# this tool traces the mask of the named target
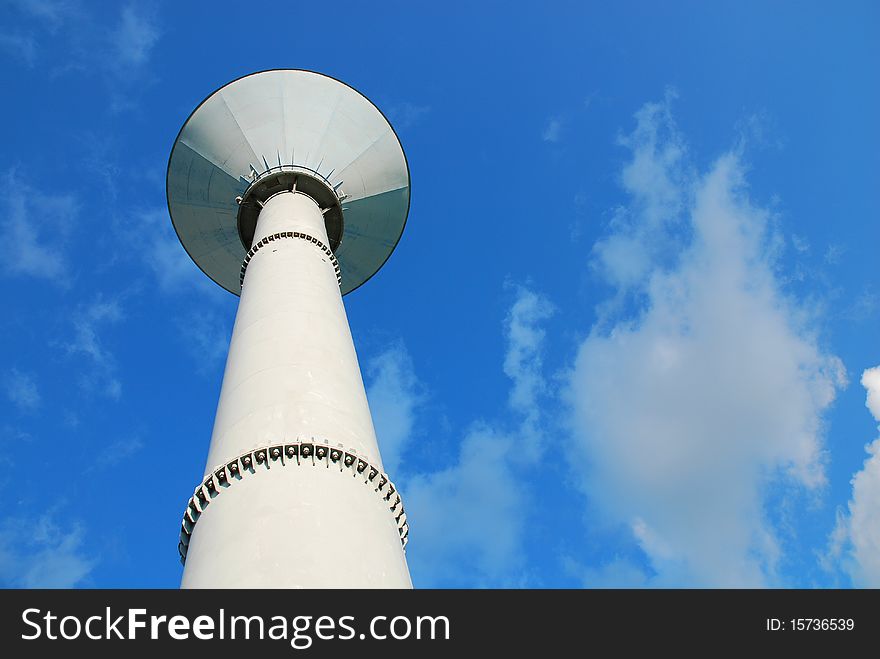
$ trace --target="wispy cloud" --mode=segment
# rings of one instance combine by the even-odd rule
[[[510,408],[520,416],[520,455],[536,460],[542,447],[542,399],[549,393],[544,376],[542,356],[546,334],[542,324],[554,313],[554,308],[546,299],[527,288],[518,286],[516,299],[507,316],[505,324],[505,333],[508,346],[503,366],[505,374],[510,378],[512,385],[508,400]]]
[[[85,472],[89,473],[112,467],[124,462],[139,452],[145,445],[142,439],[137,436],[131,436],[116,441],[101,449],[91,466]]]
[[[88,48],[75,48],[79,57],[98,56],[98,60],[104,67],[133,73],[132,68],[142,66],[147,63],[161,33],[154,15],[147,4],[130,2],[122,5],[112,27],[108,30],[104,29],[106,38],[93,29],[101,24],[104,17],[114,15],[102,7],[95,16],[83,3],[66,0],[14,0],[10,3],[18,10],[18,14],[26,19],[31,27],[43,31],[54,37],[60,35],[70,42],[78,43],[83,40],[90,42]]]
[[[182,315],[176,323],[179,331],[179,338],[189,352],[197,366],[197,370],[204,375],[213,374],[217,368],[222,367],[229,348],[229,344],[232,330],[233,314],[225,314],[205,304],[199,304],[197,308]],[[228,295],[222,290],[221,294]]]
[[[839,511],[836,527],[830,540],[830,558],[835,561],[842,560],[842,566],[857,587],[880,588],[880,436],[865,447],[868,456],[861,470],[852,477],[852,495],[847,512]],[[880,422],[880,366],[863,371],[861,383],[867,391],[866,404],[875,421]]]
[[[114,356],[106,347],[99,331],[108,325],[116,324],[124,317],[119,303],[113,299],[108,301],[99,296],[95,301],[76,310],[73,315],[73,338],[65,345],[69,354],[85,356],[90,364],[90,368],[83,374],[82,384],[88,391],[95,391],[111,399],[118,399],[121,395],[122,385],[116,374],[116,361]]]
[[[202,290],[216,287],[198,268],[183,248],[170,220],[167,209],[159,209],[135,211],[132,219],[142,227],[145,238],[145,244],[140,254],[146,266],[151,270],[164,293],[178,293],[197,289]]]
[[[412,437],[417,408],[424,400],[423,387],[415,375],[412,360],[403,342],[399,341],[392,344],[384,351],[369,361],[366,371],[369,384],[367,394],[384,466],[388,472],[394,474],[398,473],[403,450]]]
[[[105,73],[110,92],[108,108],[112,114],[139,109],[137,99],[141,88],[150,81],[152,74],[147,64],[161,35],[154,13],[142,3],[129,3],[123,6],[117,23],[109,30],[107,43],[103,45],[103,55],[97,64]]]
[[[665,102],[645,104],[636,114],[637,124],[632,134],[619,138],[620,144],[630,150],[632,157],[621,172],[621,185],[630,196],[630,203],[615,210],[607,235],[593,245],[593,267],[616,289],[618,297],[625,297],[634,287],[642,287],[656,266],[668,265],[682,237],[682,212],[685,197],[690,194],[692,181],[682,161],[687,150],[671,116],[670,104],[675,95],[669,90]]]
[[[22,14],[32,19],[49,31],[54,33],[68,20],[79,11],[78,3],[70,0],[11,0],[10,4]]]
[[[844,246],[837,244],[832,244],[827,247],[824,256],[824,260],[827,265],[837,265],[841,260],[846,251]]]
[[[529,497],[514,471],[512,450],[518,439],[479,423],[469,431],[460,445],[456,462],[447,469],[415,476],[406,480],[403,489],[413,541],[409,559],[416,585],[472,587],[507,585],[512,587],[514,576],[525,567],[523,542]]]
[[[604,564],[597,566],[585,566],[577,559],[571,556],[565,556],[562,561],[564,570],[574,578],[585,588],[605,589],[636,588],[644,588],[649,586],[649,579],[645,572],[629,560],[619,557],[614,558]]]
[[[5,196],[5,211],[0,219],[0,226],[13,248],[8,250],[3,262],[4,271],[10,275],[33,277],[52,280],[63,285],[67,283],[68,269],[65,253],[65,241],[79,212],[79,204],[75,197],[68,195],[57,195],[34,189],[13,170],[9,170],[3,177],[4,186],[7,192]]]
[[[856,296],[854,301],[841,313],[842,317],[853,320],[862,320],[874,316],[880,308],[880,296],[873,290],[869,288],[865,288]]]
[[[540,326],[552,312],[549,302],[525,287],[512,287],[517,295],[503,324],[507,345],[504,368],[512,383],[509,404],[517,416],[500,423],[474,422],[465,433],[462,441],[432,437],[436,446],[454,446],[452,463],[438,454],[437,464],[446,465],[435,471],[407,472],[405,463],[401,463],[402,476],[398,479],[409,513],[413,543],[408,557],[417,586],[516,586],[529,576],[524,547],[526,523],[532,512],[526,474],[539,455],[530,449],[543,434],[540,401],[547,387],[541,376],[544,333]],[[401,343],[372,369],[371,406],[380,433],[383,426],[392,428],[397,444],[390,450],[395,462],[405,452],[423,389],[415,376]]]
[[[549,119],[542,132],[542,138],[544,141],[554,143],[559,141],[562,129],[562,120],[559,118],[554,117],[554,118]]]
[[[430,111],[432,109],[427,105],[419,105],[407,102],[389,104],[387,112],[389,120],[395,128],[406,129],[414,126],[421,122]]]
[[[27,432],[9,425],[5,425],[0,428],[0,445],[5,444],[3,451],[7,453],[14,452],[20,445],[33,441],[33,436]]]
[[[7,0],[7,4],[15,11],[3,13],[7,19],[24,19],[22,24],[15,28],[0,31],[0,49],[21,60],[31,69],[35,66],[41,52],[41,41],[47,38],[55,38],[58,32],[81,14],[77,3],[63,0]]]
[[[799,253],[803,254],[809,252],[810,248],[809,242],[807,238],[796,234],[792,234],[791,237],[792,244],[795,250]]]
[[[127,69],[133,66],[142,66],[149,60],[152,50],[160,36],[160,32],[153,16],[145,12],[142,4],[129,3],[123,7],[118,23],[111,33],[111,40],[113,53],[116,57],[118,67]]]
[[[814,490],[824,484],[823,414],[846,379],[841,361],[818,346],[805,308],[783,293],[775,275],[775,238],[769,228],[769,214],[750,201],[739,154],[724,154],[703,174],[693,174],[684,166],[685,148],[671,121],[668,100],[645,106],[638,114],[635,132],[621,141],[633,154],[621,178],[633,201],[594,250],[596,268],[614,286],[615,296],[632,291],[631,304],[614,306],[581,344],[570,380],[570,394],[579,460],[573,466],[594,503],[611,519],[623,523],[652,566],[652,585],[757,586],[776,583],[781,544],[764,508],[770,487]]]
[[[46,0],[17,0],[10,3],[17,10],[11,14],[15,27],[0,30],[0,48],[34,68],[40,65],[53,77],[72,74],[90,76],[96,74],[104,79],[109,91],[108,109],[112,112],[136,108],[136,91],[151,79],[147,65],[161,36],[161,30],[152,7],[144,3],[130,2],[113,6],[118,12],[76,1]],[[51,54],[44,46],[50,39],[52,43]]]
[[[35,410],[40,406],[41,398],[37,384],[35,379],[32,375],[20,372],[16,369],[12,369],[5,374],[4,383],[8,399],[22,411],[31,412]]]
[[[49,512],[35,519],[6,518],[0,525],[0,585],[16,588],[71,588],[85,583],[98,561],[87,555],[83,548],[84,530],[78,523],[65,529],[57,524],[54,512]]]
[[[152,280],[156,282],[161,293],[186,301],[186,307],[174,320],[182,344],[192,356],[199,372],[204,375],[213,374],[216,368],[222,365],[228,350],[232,323],[234,316],[232,312],[233,298],[202,273],[181,245],[165,208],[160,209],[136,210],[126,215],[126,225],[133,223],[139,226],[144,237],[144,243],[138,253]]]

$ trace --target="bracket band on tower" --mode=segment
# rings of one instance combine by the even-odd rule
[[[240,275],[240,284],[242,287],[249,262],[259,250],[270,242],[286,238],[302,239],[317,245],[328,257],[335,273],[338,285],[342,285],[342,277],[340,267],[337,259],[330,248],[321,241],[308,234],[301,232],[291,232],[290,231],[272,234],[263,238],[252,246],[248,251],[242,263]]]
[[[387,475],[355,453],[312,440],[270,445],[253,449],[213,469],[196,489],[189,501],[182,522],[178,547],[181,563],[185,562],[191,535],[197,521],[209,504],[234,483],[245,477],[273,467],[294,466],[323,466],[330,470],[337,466],[339,473],[348,473],[372,488],[387,505],[395,520],[404,550],[408,542],[408,525],[401,497]]]

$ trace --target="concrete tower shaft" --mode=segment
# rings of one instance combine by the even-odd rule
[[[338,283],[336,261],[329,249],[323,214],[316,201],[304,194],[283,191],[267,200],[259,214],[250,258],[246,260],[245,276],[220,395],[205,476],[222,495],[203,508],[189,538],[182,587],[412,587],[401,543],[400,518],[389,506],[398,495],[386,499],[391,483],[375,491],[384,476],[372,421]],[[257,465],[259,450],[276,446],[283,450],[277,461],[267,452],[264,465]],[[345,465],[345,454],[358,457],[355,464]],[[295,445],[296,461],[284,453]],[[336,451],[337,461],[330,460],[329,451]],[[358,473],[358,463],[370,465]],[[242,455],[250,456],[250,464],[244,464]],[[370,470],[381,472],[370,479]]]
[[[317,245],[328,245],[321,209],[309,196],[296,193],[280,193],[267,201],[259,216],[254,245],[264,242],[248,263],[227,362],[208,459],[208,468],[254,447],[296,436],[321,438],[356,450],[374,464],[381,465],[374,429],[334,267],[335,259]],[[288,232],[298,233],[300,238],[273,238]]]

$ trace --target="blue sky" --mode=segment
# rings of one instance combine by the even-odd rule
[[[0,320],[0,583],[4,586],[177,587],[181,572],[175,543],[182,510],[204,466],[237,299],[203,277],[177,242],[167,214],[163,179],[172,142],[192,109],[213,90],[240,75],[273,67],[307,68],[338,77],[367,95],[390,117],[405,147],[412,174],[412,204],[404,239],[378,276],[345,299],[386,465],[405,496],[411,529],[408,559],[416,586],[513,587],[740,586],[797,587],[880,586],[880,369],[880,286],[877,275],[880,166],[878,6],[871,2],[551,3],[527,11],[506,3],[347,3],[255,15],[240,3],[94,3],[59,0],[4,0],[0,26],[2,226],[9,244],[0,271],[8,311]]]

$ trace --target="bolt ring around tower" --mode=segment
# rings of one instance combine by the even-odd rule
[[[386,473],[355,454],[340,448],[331,448],[324,445],[314,445],[313,441],[297,441],[293,443],[254,448],[213,469],[197,487],[185,510],[180,530],[178,547],[181,563],[185,564],[191,537],[200,517],[212,502],[237,482],[278,466],[322,466],[333,472],[350,475],[373,490],[392,514],[404,552],[409,541],[409,526],[400,493]],[[227,478],[226,469],[233,475]]]
[[[271,168],[257,176],[241,197],[237,218],[238,235],[246,251],[253,245],[258,216],[264,204],[273,196],[287,192],[301,193],[313,199],[322,211],[330,249],[335,252],[341,243],[344,229],[343,213],[339,196],[327,179],[317,172],[305,167],[294,165],[282,165]]]

